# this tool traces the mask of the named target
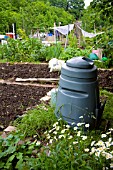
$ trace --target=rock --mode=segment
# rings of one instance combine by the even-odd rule
[[[45,96],[40,99],[42,101],[47,101],[52,97],[48,96]]]
[[[5,130],[4,128],[4,132],[11,132],[16,130],[16,127],[12,126],[8,126]]]

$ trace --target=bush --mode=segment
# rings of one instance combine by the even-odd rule
[[[53,58],[57,58],[58,60],[61,53],[62,53],[63,49],[60,43],[56,43],[58,44],[55,44],[46,48],[46,61],[48,61],[52,59]]]
[[[98,67],[96,68],[110,68],[111,65],[110,64],[111,60],[109,59],[106,61],[94,60],[94,64]]]
[[[85,50],[78,48],[73,48],[69,46],[61,53],[59,58],[65,60],[66,60],[70,59],[74,57],[83,56],[88,57],[88,56],[90,52],[90,50],[84,49]]]
[[[29,62],[40,61],[45,60],[46,54],[46,48],[44,48],[42,44],[39,39],[35,39],[29,38],[31,39],[20,40],[16,39],[18,40],[10,39],[8,40],[8,44],[6,45],[0,46],[1,51],[0,52],[1,59],[4,58],[2,59],[6,58],[8,60],[6,61],[19,62]]]

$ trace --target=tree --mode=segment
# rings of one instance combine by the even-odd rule
[[[112,9],[113,4],[112,0],[93,0],[93,2],[91,2],[89,7],[86,9],[84,11],[82,19],[83,26],[85,29],[85,30],[89,31],[94,30],[94,26],[97,30],[106,30],[106,28],[111,27],[112,27],[113,21],[113,16],[112,18],[113,11],[113,7]]]
[[[1,0],[0,3],[0,33],[4,33],[10,31],[12,31],[12,23],[14,23],[16,22],[17,29],[19,28],[25,30],[28,36],[32,28],[39,28],[44,30],[50,27],[53,27],[55,21],[58,26],[59,21],[60,23],[61,21],[63,25],[65,24],[72,23],[74,20],[73,16],[67,12],[63,9],[54,6],[50,6],[50,3],[45,0],[45,4],[43,1],[35,0]]]
[[[73,16],[77,19],[81,17],[82,13],[83,10],[85,5],[84,0],[62,0],[64,1],[60,0],[49,0],[51,5],[54,6],[62,8],[67,11],[73,15],[75,15]]]
[[[113,23],[113,16],[112,18],[113,11],[113,7],[112,9],[113,5],[113,1],[111,0],[98,0],[100,1],[96,0],[93,0],[93,2],[91,2],[90,6],[91,4],[91,8],[94,8],[98,13],[99,11],[99,14],[104,21],[108,23],[106,24],[110,23],[109,24]]]
[[[107,56],[109,58],[108,62],[110,61],[109,65],[110,64],[113,65],[113,31],[113,16],[112,18],[113,11],[113,7],[112,9],[113,4],[112,0],[93,0],[93,2],[91,2],[89,7],[85,10],[82,18],[82,27],[87,31],[94,31],[94,29],[98,32],[103,31],[104,33],[97,36],[93,39],[94,41],[93,47],[98,48],[102,48],[103,50],[103,55]]]
[[[62,22],[63,26],[65,24],[72,23],[74,20],[73,16],[67,12],[60,8],[54,7],[55,6],[50,6],[50,4],[48,3],[45,4],[44,2],[41,2],[37,1],[39,2],[34,2],[30,3],[23,9],[24,23],[24,29],[25,29],[27,33],[31,33],[30,32],[32,28],[36,28],[42,30],[47,30],[49,28],[54,26],[54,22],[56,22],[56,26],[57,24],[58,26],[59,22]]]

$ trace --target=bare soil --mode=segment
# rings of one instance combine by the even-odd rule
[[[99,69],[98,71],[98,75],[99,87],[102,87],[100,88],[105,89],[111,92],[113,92],[113,69]]]
[[[30,64],[26,63],[26,64],[17,63],[13,64],[7,63],[0,63],[0,127],[4,126],[3,127],[3,128],[7,127],[10,123],[10,122],[15,120],[18,116],[24,114],[25,111],[41,103],[40,98],[41,98],[46,95],[47,92],[51,90],[55,85],[56,87],[55,83],[38,84],[28,83],[16,83],[15,80],[17,78],[59,78],[59,72],[49,72],[48,64]],[[100,70],[99,68],[98,72],[99,86],[112,92],[113,92],[113,70]]]

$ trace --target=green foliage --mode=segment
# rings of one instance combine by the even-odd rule
[[[82,13],[83,10],[85,5],[83,0],[68,0],[70,1],[65,0],[61,1],[63,0],[49,0],[50,4],[57,7],[64,8],[64,10],[68,11],[70,13],[77,19],[81,17]]]
[[[25,31],[26,30],[18,29],[17,31],[21,39],[26,39],[27,37]]]
[[[93,0],[90,4],[90,5],[85,11],[84,9],[84,14],[82,18],[82,26],[85,31],[92,32],[96,32],[96,33],[104,31],[103,32],[105,33],[95,36],[97,37],[93,38],[93,42],[92,46],[96,49],[99,48],[103,49],[103,56],[106,56],[109,60],[109,66],[112,67],[113,65],[113,31],[113,19],[111,15],[112,12],[113,14],[113,7],[112,9],[113,2],[110,0],[111,1],[105,0],[100,0],[98,3],[98,0]]]
[[[84,29],[85,30],[89,32],[93,32],[93,31],[95,32],[102,31],[106,28],[112,25],[113,21],[111,14],[113,12],[112,5],[113,2],[108,0],[100,0],[98,3],[98,0],[93,0],[90,4],[90,6],[86,9],[84,11],[82,19],[82,25]],[[89,21],[91,22],[88,22]]]
[[[5,138],[0,137],[0,169],[5,170],[9,169],[11,170],[15,169],[22,170],[29,169],[31,167],[35,166],[35,162],[36,163],[34,159],[35,159],[34,157],[33,150],[37,150],[41,147],[40,142],[36,140],[32,142],[33,141],[25,141],[24,136],[17,131],[16,133],[12,134],[9,135]],[[33,164],[31,163],[33,162],[29,161],[33,159],[34,160],[34,164]],[[30,158],[32,155],[32,159]]]
[[[74,34],[73,30],[69,35],[68,38],[69,38],[68,43],[69,41],[69,46],[73,48],[77,48],[77,43],[78,41],[75,35]]]
[[[101,15],[100,17],[99,12],[97,13],[96,9],[92,8],[90,6],[85,10],[84,11],[82,18],[81,17],[82,23],[82,27],[85,31],[89,32],[93,32],[93,34],[96,30],[96,32],[99,31],[97,32],[101,31],[101,30],[103,26],[104,24],[105,26],[105,21],[101,19]]]
[[[74,57],[83,56],[88,57],[88,56],[90,52],[90,50],[85,49],[83,50],[79,48],[73,48],[69,46],[61,53],[60,58],[61,59],[67,60]]]
[[[101,147],[105,144],[103,143],[108,140],[109,136],[108,134],[108,137],[105,133],[106,138],[102,140],[102,136],[101,134],[101,138],[99,141],[100,136],[94,136],[94,132],[90,132],[84,133],[82,129],[82,123],[78,123],[76,128],[75,126],[73,129],[68,125],[63,124],[58,119],[58,122],[54,123],[53,128],[50,130],[45,132],[49,144],[45,148],[48,152],[44,152],[40,153],[41,164],[42,163],[44,167],[48,167],[48,169],[59,169],[61,168],[62,170],[67,169],[77,170],[82,169],[80,170],[87,169],[93,170],[98,169],[103,169],[104,165],[105,167],[109,166],[110,160],[107,160],[105,155],[103,156],[102,152],[104,153],[104,149],[102,150],[101,151]],[[112,151],[112,146],[111,146],[109,151],[108,152]],[[88,124],[84,125],[88,128],[89,126]],[[105,150],[107,149],[106,147]]]
[[[79,56],[83,56],[87,57],[89,55],[90,51],[89,49],[84,49],[76,48],[75,45],[75,41],[74,43],[71,41],[69,46],[65,49],[64,49],[60,43],[57,43],[53,45],[48,47],[43,45],[40,40],[30,38],[32,39],[18,40],[10,39],[8,40],[8,44],[2,45],[0,47],[0,59],[6,59],[7,61],[14,62],[29,62],[44,61],[48,61],[53,58],[59,58],[57,59],[67,60],[73,57]],[[68,41],[72,40],[71,36],[69,39],[71,39]]]
[[[95,48],[99,48],[103,49],[103,55],[109,58],[112,58],[113,60],[113,34],[112,27],[108,28],[107,28],[103,34],[99,35],[94,39],[95,45],[94,44]]]
[[[104,120],[105,119],[112,120],[113,118],[113,113],[112,115],[113,111],[113,107],[110,106],[112,106],[113,98],[113,94],[109,92],[108,92],[105,90],[101,90],[100,93],[101,96],[103,96],[103,98],[106,98],[106,103],[103,115]],[[112,121],[112,125],[113,127],[113,123]]]
[[[0,54],[0,59],[7,59],[7,61],[20,62],[32,62],[45,60],[46,54],[46,47],[44,47],[40,41],[41,40],[35,39],[34,39],[30,38],[32,39],[19,40],[10,39],[8,40],[8,44],[6,45],[0,46],[1,49]]]
[[[16,23],[17,31],[18,29],[25,30],[26,35],[29,35],[32,29],[33,31],[34,27],[36,31],[38,29],[46,31],[47,32],[50,27],[53,27],[54,23],[59,24],[60,21],[63,25],[70,23],[71,23],[74,21],[74,17],[68,12],[67,12],[63,9],[56,7],[52,6],[51,7],[49,2],[45,2],[41,1],[41,2],[37,0],[31,1],[22,0],[18,1],[14,0],[8,1],[10,0],[1,0],[0,5],[0,16],[1,20],[0,25],[0,32],[1,34],[5,34],[7,32],[12,32],[12,23]],[[17,33],[19,33],[18,30]]]
[[[60,43],[56,43],[58,44],[55,44],[51,46],[46,48],[46,61],[47,61],[53,58],[59,58],[59,57],[63,50],[62,45]]]
[[[108,65],[108,68],[113,66],[113,34],[111,26],[109,29],[107,28],[104,33],[97,36],[95,36],[97,37],[93,39],[94,41],[94,47],[95,49],[99,48],[103,50],[102,53],[103,57],[107,57],[108,59],[109,60],[104,63],[107,67]]]
[[[38,130],[42,128],[43,130],[49,128],[50,128],[51,124],[57,119],[55,117],[53,108],[49,107],[51,106],[39,105],[37,108],[30,111],[20,120],[20,118],[18,119],[17,120],[14,124],[16,124],[18,129],[26,136],[31,136],[36,134]]]
[[[110,68],[111,64],[110,65],[111,61],[111,60],[108,59],[107,61],[94,60],[94,64],[98,67],[96,68],[106,68],[106,69]]]
[[[40,29],[45,29],[46,33],[47,32],[49,28],[54,26],[54,22],[56,22],[56,25],[58,25],[60,21],[62,24],[63,25],[73,22],[74,19],[72,15],[71,15],[63,9],[52,6],[50,6],[50,5],[43,2],[37,1],[39,2],[33,2],[28,4],[23,11],[24,19],[24,29],[25,29],[27,33],[33,28]],[[29,21],[28,19],[29,17]]]
[[[102,20],[104,20],[105,23],[105,21],[109,23],[113,23],[113,19],[111,15],[113,12],[113,7],[112,9],[113,3],[113,1],[111,0],[103,0],[99,1],[99,2],[98,4],[98,0],[93,0],[95,1],[91,2],[91,7],[95,9],[96,11],[100,13]]]

